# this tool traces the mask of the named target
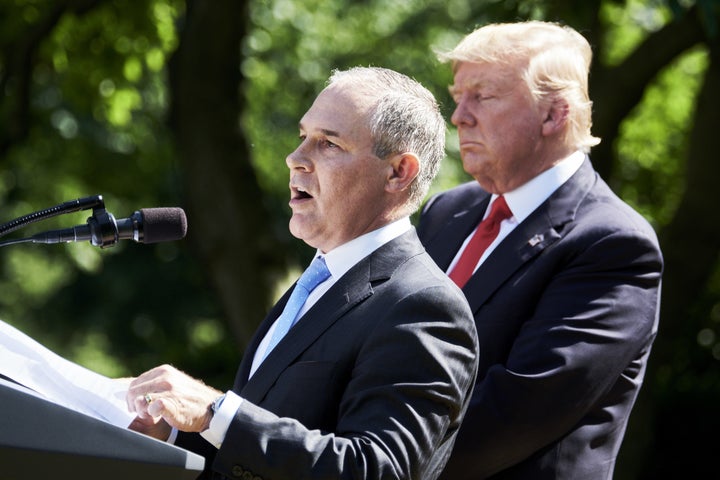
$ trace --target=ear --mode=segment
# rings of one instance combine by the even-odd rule
[[[415,154],[408,152],[394,155],[390,160],[388,165],[389,171],[387,180],[385,190],[391,193],[395,193],[400,192],[407,188],[414,180],[417,176],[419,172],[419,159]]]
[[[562,98],[558,98],[553,100],[548,109],[542,125],[542,134],[545,136],[551,136],[563,131],[566,127],[568,121],[569,111],[569,106],[566,100]]]

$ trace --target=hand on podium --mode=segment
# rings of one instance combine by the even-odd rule
[[[213,403],[223,393],[169,365],[162,365],[140,375],[130,383],[126,398],[129,410],[136,413],[137,417],[131,424],[129,428],[162,440],[167,440],[173,427],[181,431],[190,432],[202,432],[208,428],[213,415],[211,407]]]

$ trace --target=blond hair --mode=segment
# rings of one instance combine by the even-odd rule
[[[520,65],[520,74],[537,102],[549,102],[562,98],[569,105],[568,127],[563,138],[567,145],[588,153],[591,147],[599,143],[600,139],[591,135],[592,117],[592,102],[589,98],[588,79],[592,56],[592,50],[586,39],[572,28],[555,23],[538,21],[491,24],[479,28],[466,36],[453,50],[439,55],[440,61],[451,61],[454,69],[462,62],[497,64],[510,67]]]

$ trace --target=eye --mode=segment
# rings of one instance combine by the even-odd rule
[[[460,103],[464,100],[469,101],[475,103],[479,103],[493,98],[492,96],[486,93],[479,91],[469,91],[465,92],[455,92],[453,95],[453,99],[456,104]]]
[[[472,91],[473,99],[478,102],[486,100],[493,98],[493,96],[492,92],[491,92],[486,89],[479,89],[477,90]]]
[[[320,151],[329,151],[342,150],[342,147],[338,144],[330,140],[333,136],[322,133],[315,134],[310,132],[301,131],[298,136],[301,144],[307,144],[305,148],[311,148]]]

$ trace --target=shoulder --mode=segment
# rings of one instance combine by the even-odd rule
[[[616,194],[610,188],[602,179],[598,178],[597,182],[579,205],[577,216],[578,222],[584,225],[587,229],[609,232],[618,232],[625,233],[631,236],[640,236],[648,238],[654,243],[658,243],[656,232],[648,220],[634,208]]]
[[[449,221],[460,213],[471,209],[485,200],[490,194],[482,189],[476,181],[472,181],[460,185],[451,189],[434,195],[429,198],[422,209],[418,222],[418,232],[422,240],[426,241],[431,238],[445,227]]]
[[[592,237],[620,234],[636,237],[644,237],[657,244],[657,236],[649,221],[630,205],[617,195],[593,168],[588,159],[575,174],[552,194],[544,204],[539,207],[533,215],[547,215],[552,225],[561,230]]]
[[[424,251],[409,258],[398,266],[387,281],[375,287],[373,296],[377,319],[376,328],[372,336],[387,339],[396,334],[403,336],[409,333],[420,338],[435,337],[437,344],[444,343],[439,339],[452,337],[456,347],[470,350],[476,352],[478,348],[477,330],[472,312],[464,294],[435,263],[427,253]],[[407,345],[409,340],[402,341]]]
[[[403,304],[425,312],[436,311],[434,312],[444,311],[447,318],[452,318],[459,324],[466,320],[474,325],[473,318],[466,297],[462,292],[437,265],[427,252],[423,250],[398,266],[387,283],[383,293],[394,297],[398,304]]]
[[[544,212],[551,218],[551,223],[560,235],[560,239],[547,252],[546,258],[564,258],[569,262],[587,267],[620,270],[635,268],[640,264],[645,265],[646,271],[654,273],[663,271],[663,258],[656,232],[648,220],[631,206],[616,195],[598,175],[588,188],[553,196]]]
[[[477,182],[473,180],[462,184],[458,186],[431,196],[425,204],[422,211],[423,214],[431,210],[435,211],[439,209],[449,209],[461,207],[465,208],[489,195],[488,192],[484,191]]]

